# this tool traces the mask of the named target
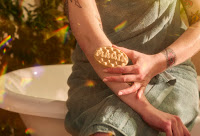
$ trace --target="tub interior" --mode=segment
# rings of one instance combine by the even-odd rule
[[[1,78],[1,82],[4,82],[4,88],[6,91],[10,91],[21,95],[24,95],[32,97],[41,98],[52,100],[55,100],[66,101],[68,97],[67,92],[69,88],[67,84],[67,80],[71,72],[72,65],[70,64],[61,65],[41,66],[32,67],[18,70],[6,74]]]

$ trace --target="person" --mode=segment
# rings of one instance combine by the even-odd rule
[[[198,88],[196,78],[197,75],[194,66],[190,60],[191,57],[200,50],[200,0],[95,0],[68,0],[65,5],[67,15],[69,19],[72,31],[77,41],[77,44],[72,56],[73,65],[72,72],[67,82],[70,88],[68,94],[67,106],[68,110],[65,120],[65,127],[68,132],[75,136],[106,136],[110,135],[119,136],[153,136],[157,135],[178,136],[189,136],[191,129],[198,114],[198,101],[199,103]],[[124,52],[128,56],[130,60],[127,66],[110,68],[105,67],[99,64],[94,58],[94,54],[97,48],[107,46],[119,49]],[[186,12],[190,26],[187,28],[180,17],[180,4],[182,3]]]

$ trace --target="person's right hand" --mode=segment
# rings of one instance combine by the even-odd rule
[[[131,60],[133,64],[131,65],[124,66],[118,67],[114,67],[106,68],[105,67],[104,72],[112,74],[120,74],[118,75],[110,75],[106,77],[104,77],[103,81],[105,82],[109,82],[128,83],[134,83],[130,85],[130,87],[118,91],[118,95],[126,95],[132,93],[137,93],[137,98],[141,98],[144,92],[146,87],[152,78],[158,74],[162,72],[166,69],[166,61],[163,54],[159,53],[158,54],[150,55],[138,52],[138,51],[133,50],[122,47],[120,47],[113,45],[113,47],[118,49],[124,52]]]
[[[152,106],[151,106],[146,109],[148,110],[144,112],[142,116],[142,119],[150,126],[155,129],[166,133],[166,136],[190,136],[190,134],[188,130],[182,122],[180,118],[178,116],[163,112],[157,109]]]

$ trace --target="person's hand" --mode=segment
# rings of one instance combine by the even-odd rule
[[[132,50],[127,49],[122,47],[118,47],[113,45],[114,48],[117,48],[124,52],[132,61],[133,65],[131,65],[120,67],[108,68],[104,69],[104,73],[105,72],[113,74],[124,74],[122,75],[116,76],[112,76],[106,77],[102,80],[105,82],[116,82],[133,83],[130,87],[123,90],[118,91],[118,95],[124,95],[129,94],[135,92],[137,92],[137,98],[140,98],[142,95],[147,85],[154,76],[165,70],[166,66],[163,60],[164,59],[164,55],[157,54],[153,55],[148,55]]]
[[[141,113],[144,114],[141,116],[144,121],[150,126],[155,129],[159,131],[165,132],[166,134],[166,136],[190,136],[190,134],[188,130],[182,122],[180,118],[178,116],[167,113],[160,111],[152,106],[151,106],[147,108],[145,112]]]

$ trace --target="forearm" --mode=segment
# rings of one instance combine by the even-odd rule
[[[95,59],[94,58],[94,53],[96,49],[102,46],[112,46],[112,44],[106,36],[102,30],[99,24],[100,22],[98,18],[96,18],[100,16],[96,9],[95,4],[96,4],[94,0],[90,0],[84,1],[86,0],[80,0],[78,1],[81,6],[81,8],[75,5],[74,1],[69,0],[68,2],[69,10],[69,17],[71,28],[81,48],[87,57],[89,61],[98,75],[102,80],[105,76],[106,78],[110,74],[103,72],[104,67],[97,63]],[[127,104],[138,113],[142,113],[142,112],[146,106],[151,106],[143,95],[141,99],[137,99],[136,94],[137,93],[131,93],[131,94],[123,96],[119,96],[119,98]],[[106,82],[107,86],[117,95],[118,91],[129,87],[130,86],[126,83]]]
[[[185,61],[190,58],[198,52],[200,51],[200,22],[197,22],[189,27],[178,39],[167,48],[161,52],[159,53],[161,61],[162,61],[164,66],[167,66],[164,68],[167,68],[171,66],[175,66]],[[170,58],[171,56],[171,60],[170,62]]]
[[[188,21],[190,25],[188,29],[172,44],[166,49],[160,53],[159,52],[161,63],[162,61],[164,66],[166,62],[166,68],[177,65],[192,57],[195,54],[200,51],[200,9],[200,1],[198,0],[181,0],[182,3],[187,15]],[[169,61],[170,59],[171,57],[171,61]],[[164,57],[163,55],[164,53]]]

